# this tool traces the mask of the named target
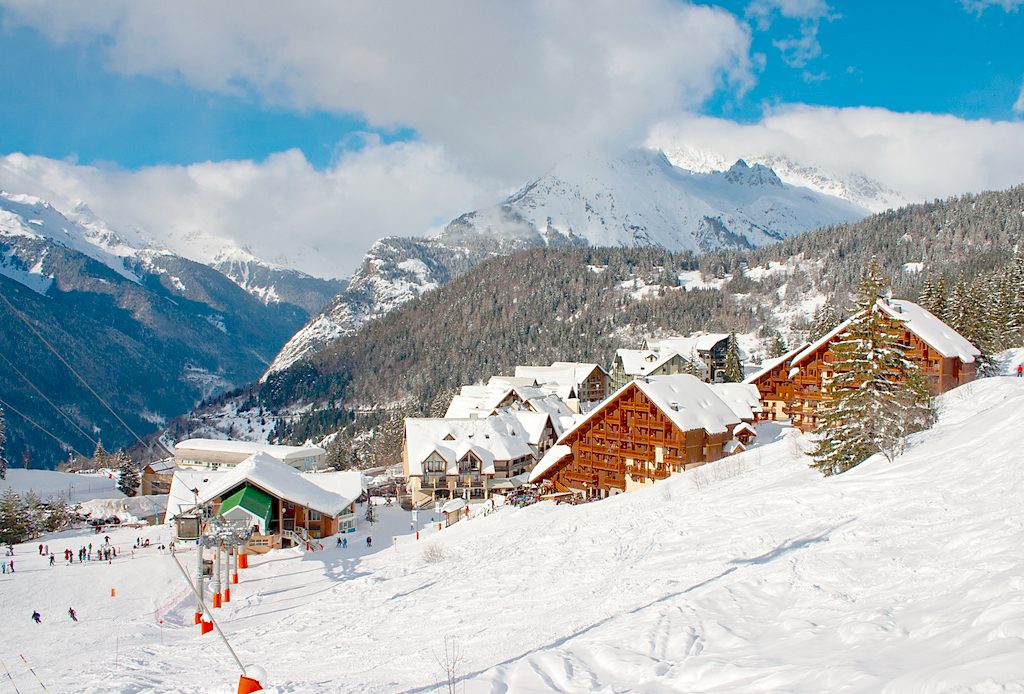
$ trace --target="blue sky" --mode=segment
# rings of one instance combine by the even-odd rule
[[[297,147],[316,168],[327,168],[340,152],[358,149],[364,141],[350,133],[374,131],[386,142],[417,137],[414,128],[376,128],[359,115],[331,109],[267,106],[263,97],[247,89],[228,95],[192,86],[179,77],[122,74],[107,68],[104,41],[56,43],[28,25],[12,24],[0,34],[0,129],[0,153],[18,152],[133,168],[149,165],[252,158],[258,161],[273,153]],[[876,106],[895,111],[950,114],[967,119],[1016,119],[1013,107],[1024,83],[1024,53],[1019,46],[1024,33],[1024,11],[991,6],[980,12],[967,10],[958,0],[887,1],[833,3],[826,18],[817,20],[816,38],[821,53],[796,66],[788,64],[774,42],[800,36],[808,20],[788,19],[776,11],[763,31],[749,11],[750,2],[715,3],[752,25],[752,54],[764,64],[754,69],[755,85],[740,97],[731,89],[718,89],[698,110],[702,113],[742,122],[758,121],[767,106],[796,103],[830,106]]]

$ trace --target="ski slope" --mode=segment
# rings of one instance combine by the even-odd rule
[[[944,395],[937,427],[913,438],[907,452],[892,463],[876,458],[839,477],[823,479],[806,465],[807,438],[792,430],[762,423],[759,447],[632,494],[577,507],[545,503],[524,509],[506,509],[456,525],[416,543],[408,534],[408,514],[388,510],[368,554],[359,532],[347,550],[280,551],[254,561],[217,617],[243,661],[264,667],[272,692],[405,692],[446,690],[444,645],[456,651],[453,668],[466,692],[1024,692],[1024,476],[1019,455],[1024,379],[1001,377],[975,382]],[[233,692],[239,672],[224,648],[191,624],[193,607],[169,558],[154,551],[102,565],[45,567],[29,545],[18,548],[19,574],[0,576],[0,655],[22,691],[39,691],[18,655],[23,653],[50,691]],[[166,537],[166,528],[118,531],[114,541],[130,544],[143,532]],[[79,611],[79,624],[67,622],[68,601]],[[32,608],[43,612],[43,625],[30,623]],[[401,533],[397,549],[388,547],[387,535]],[[440,548],[431,562],[424,547]]]

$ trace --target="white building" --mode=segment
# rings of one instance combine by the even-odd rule
[[[288,446],[254,442],[207,439],[187,439],[174,445],[174,460],[176,465],[181,466],[214,470],[233,467],[256,453],[263,452],[300,471],[309,471],[321,469],[325,463],[326,450],[315,446]]]

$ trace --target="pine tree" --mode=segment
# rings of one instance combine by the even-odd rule
[[[931,274],[926,279],[918,303],[924,308],[941,320],[945,320],[946,306],[946,301],[944,280],[940,274],[938,282],[933,282]]]
[[[103,447],[102,440],[98,440],[92,459],[92,467],[95,469],[107,467],[109,466],[111,457]]]
[[[777,358],[783,356],[788,350],[781,336],[777,331],[773,331],[773,333],[769,340],[768,346],[766,351],[769,358]]]
[[[138,489],[140,485],[140,478],[138,470],[128,453],[123,450],[119,450],[113,457],[118,466],[119,474],[118,488],[125,496],[132,497],[138,493]]]
[[[738,345],[735,332],[731,332],[729,336],[726,351],[726,358],[723,374],[725,382],[742,382],[744,375]]]
[[[21,499],[14,491],[9,488],[0,496],[0,544],[6,544],[11,545],[19,543],[26,539],[26,530]]]
[[[813,453],[813,466],[826,475],[839,474],[857,465],[875,453],[881,453],[890,460],[901,451],[907,435],[930,425],[933,415],[926,385],[914,362],[907,358],[906,348],[898,342],[904,329],[877,308],[883,284],[873,261],[862,281],[857,300],[858,311],[839,340],[831,349],[833,374],[826,386],[827,405],[820,412],[819,441]]]
[[[45,528],[45,516],[43,504],[39,496],[34,491],[29,490],[22,501],[21,506],[21,512],[25,531],[29,538],[35,539]]]
[[[827,334],[833,329],[840,324],[839,314],[835,306],[831,301],[827,301],[824,305],[815,310],[812,321],[809,338],[811,342],[816,341]]]
[[[8,466],[8,462],[6,456],[6,436],[4,414],[2,407],[0,407],[0,479],[6,479],[6,475]]]

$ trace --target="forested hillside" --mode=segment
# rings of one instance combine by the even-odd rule
[[[950,296],[961,279],[960,293],[983,302],[995,302],[994,283],[1006,275],[1024,228],[1024,186],[1003,192],[972,195],[883,213],[854,224],[822,229],[763,249],[698,256],[655,249],[539,249],[490,260],[438,290],[430,292],[269,379],[260,389],[245,392],[267,414],[311,406],[311,412],[285,419],[274,434],[288,441],[321,437],[349,423],[342,442],[368,427],[394,432],[398,415],[437,412],[456,387],[510,371],[517,364],[579,359],[609,365],[617,347],[638,347],[644,335],[702,330],[756,333],[767,339],[779,332],[790,346],[809,335],[815,315],[826,304],[834,308],[833,323],[849,310],[849,295],[873,255],[897,297],[917,299],[926,280],[943,281]],[[959,306],[958,310],[980,315],[985,309]],[[176,429],[184,432],[192,426],[185,420]]]

